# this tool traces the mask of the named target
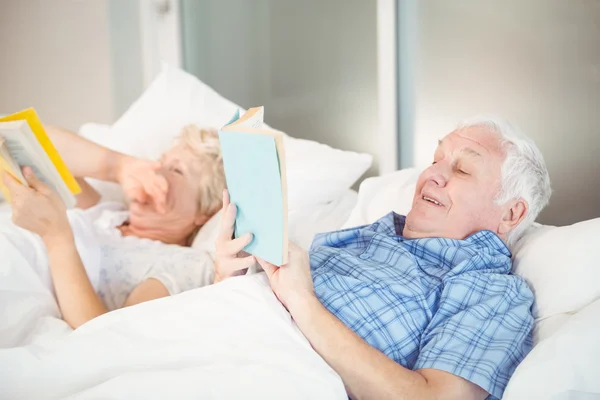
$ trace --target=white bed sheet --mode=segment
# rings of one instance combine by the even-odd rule
[[[23,257],[22,246],[12,246],[9,239],[0,242],[0,274],[7,265],[12,272],[0,278],[0,398],[14,399],[95,398],[112,399],[151,398],[287,398],[319,398],[326,399],[347,398],[341,380],[312,349],[269,289],[263,274],[234,279],[219,285],[193,291],[174,297],[114,312],[100,317],[74,332],[62,320],[46,272],[36,270]],[[290,229],[301,244],[307,248],[315,232],[338,229],[350,213],[356,201],[356,192],[349,191],[335,201],[322,206],[290,211]],[[6,203],[0,206],[0,224],[7,224],[10,218],[10,209]]]
[[[261,274],[233,278],[218,284],[106,314],[90,322],[58,341],[51,350],[33,346],[0,350],[0,398],[13,399],[164,399],[168,398],[235,399],[347,399],[342,380],[314,351],[271,291],[265,275]]]

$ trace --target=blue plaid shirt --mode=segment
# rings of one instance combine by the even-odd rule
[[[534,296],[523,279],[511,274],[511,254],[500,238],[490,231],[480,231],[462,240],[439,238],[407,239],[401,236],[404,227],[405,217],[391,213],[371,225],[317,235],[310,249],[311,270],[316,293],[323,305],[369,344],[406,368],[413,370],[431,368],[448,372],[461,377],[479,386],[491,394],[490,398],[500,398],[513,372],[532,347],[531,333],[533,322],[531,311]]]

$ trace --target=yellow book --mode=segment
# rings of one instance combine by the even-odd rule
[[[30,108],[12,115],[0,118],[0,171],[5,171],[26,186],[26,182],[21,172],[21,167],[29,166],[40,180],[55,190],[70,209],[76,204],[75,195],[81,191],[77,182],[64,163],[58,152],[47,135],[34,109]],[[4,197],[9,199],[8,191],[0,180],[0,189]]]

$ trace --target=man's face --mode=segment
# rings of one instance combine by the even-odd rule
[[[408,238],[429,237],[442,237],[456,239],[463,239],[479,230],[490,230],[497,233],[502,219],[503,209],[494,202],[501,188],[501,168],[504,157],[498,137],[481,126],[476,126],[454,131],[441,140],[434,156],[433,164],[422,173],[418,180],[411,210],[408,214],[403,234]]]

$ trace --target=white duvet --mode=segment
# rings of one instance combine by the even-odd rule
[[[0,202],[0,399],[225,399],[231,398],[270,399],[347,399],[341,379],[313,350],[269,288],[264,274],[240,277],[215,285],[103,315],[74,331],[63,321],[53,292],[44,248],[39,238],[8,223],[10,216],[8,207]],[[95,268],[87,272],[94,285],[97,278]],[[353,192],[351,204],[344,208],[346,215],[357,197]],[[93,248],[82,243],[78,248]],[[338,228],[338,223],[327,230]]]
[[[22,290],[27,279],[31,279],[28,296],[18,290],[12,291],[10,282],[3,281],[0,290],[0,325],[20,329],[20,343],[0,350],[0,399],[239,399],[347,399],[340,377],[315,353],[271,291],[264,273],[230,279],[222,283],[105,314],[72,332],[58,317],[58,310],[52,296],[35,278],[36,272],[30,271],[19,277]],[[9,261],[2,252],[2,262],[24,262],[14,253]],[[27,310],[21,317],[23,324],[14,320],[18,309]],[[37,290],[38,296],[30,296]]]

